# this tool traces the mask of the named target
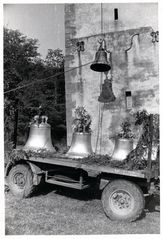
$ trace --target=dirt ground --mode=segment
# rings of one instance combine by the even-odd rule
[[[100,192],[98,195],[94,195],[91,191],[81,191],[58,187],[51,185],[45,184],[33,197],[25,199],[19,200],[12,196],[10,192],[5,193],[6,208],[5,211],[6,235],[83,235],[117,234],[160,234],[160,219],[159,200],[159,196],[155,195],[152,199],[146,198],[146,203],[145,212],[142,218],[134,222],[130,223],[114,222],[110,220],[105,216],[100,199]]]

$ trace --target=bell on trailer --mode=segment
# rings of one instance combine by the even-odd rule
[[[76,158],[81,158],[86,157],[91,154],[93,153],[91,142],[91,133],[82,133],[74,132],[72,138],[71,146],[69,150],[66,155],[69,157]]]
[[[95,71],[100,72],[105,72],[110,70],[111,68],[110,63],[107,59],[107,57],[106,44],[104,38],[100,43],[100,46],[97,52],[96,53],[94,62],[91,64],[90,68]],[[104,43],[104,46],[101,45]]]
[[[133,141],[132,139],[128,139],[118,138],[116,139],[115,140],[115,144],[113,153],[111,157],[112,157],[112,160],[117,160],[121,161],[125,159],[129,153],[133,150]]]
[[[35,116],[34,118],[34,122],[31,124],[30,129],[29,136],[27,141],[24,147],[24,150],[33,150],[35,151],[43,149],[53,152],[55,152],[56,151],[52,144],[51,137],[51,126],[47,123],[48,117],[46,116],[42,116],[41,119],[41,123],[39,123],[39,116]]]

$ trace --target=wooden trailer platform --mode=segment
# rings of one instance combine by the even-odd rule
[[[78,169],[82,169],[87,172],[88,172],[88,176],[90,174],[98,176],[97,175],[101,173],[105,173],[121,175],[133,177],[142,178],[146,178],[147,176],[147,169],[143,170],[128,170],[121,168],[113,167],[109,166],[109,162],[108,161],[108,165],[100,165],[95,162],[88,163],[80,162],[80,159],[75,159],[69,158],[65,156],[61,155],[56,156],[52,158],[33,157],[29,157],[28,161],[33,162],[53,165],[64,166]]]

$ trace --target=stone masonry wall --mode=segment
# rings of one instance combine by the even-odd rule
[[[132,111],[136,111],[141,109],[145,109],[149,112],[155,113],[158,112],[159,96],[158,65],[158,43],[152,43],[152,38],[150,34],[153,30],[153,26],[157,27],[157,19],[152,18],[151,22],[147,25],[148,16],[141,20],[135,18],[135,26],[131,21],[127,24],[127,13],[125,12],[126,18],[121,19],[120,23],[116,23],[116,30],[112,21],[112,30],[104,34],[108,50],[111,52],[111,66],[110,77],[112,77],[112,84],[113,90],[116,100],[110,103],[102,103],[97,100],[100,95],[100,89],[105,79],[105,75],[91,70],[89,64],[83,67],[76,69],[76,67],[93,61],[97,50],[99,46],[98,41],[101,37],[99,33],[100,16],[99,9],[99,4],[66,4],[65,9],[66,52],[65,65],[65,71],[75,68],[73,71],[70,71],[65,74],[66,89],[67,144],[71,145],[72,131],[71,125],[73,118],[74,109],[78,106],[83,105],[90,114],[92,118],[92,143],[93,149],[96,153],[109,154],[113,152],[114,143],[110,137],[118,130],[123,119],[129,112],[126,108],[126,91],[131,91],[132,97]],[[78,53],[76,49],[76,43],[83,40],[85,44],[85,51]],[[105,4],[105,29],[107,24],[107,8],[110,5],[112,10],[117,5],[111,4]],[[140,12],[140,3],[129,7],[131,15],[131,9],[137,8]],[[131,45],[131,38],[134,34],[138,34],[133,39],[133,44],[130,50],[126,51]],[[148,10],[157,7],[151,4],[150,7],[145,4]],[[143,4],[142,13],[145,7]]]

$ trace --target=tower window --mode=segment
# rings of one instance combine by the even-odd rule
[[[126,97],[131,97],[131,91],[126,91]]]
[[[114,11],[114,20],[118,20],[118,8],[115,8]]]

